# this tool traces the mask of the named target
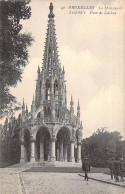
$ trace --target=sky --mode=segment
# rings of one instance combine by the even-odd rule
[[[93,133],[99,128],[105,127],[110,132],[119,131],[125,140],[125,75],[125,57],[124,53],[125,49],[125,36],[124,38],[125,28],[123,20],[125,16],[123,1],[102,1],[71,0],[67,1],[61,0],[62,1],[53,0],[55,19],[59,56],[61,62],[61,66],[65,68],[67,91],[67,103],[69,108],[71,93],[73,95],[75,115],[77,110],[78,98],[80,102],[81,118],[83,125],[83,138],[89,137]],[[29,49],[29,63],[23,71],[22,82],[17,85],[17,87],[11,89],[12,94],[16,96],[18,101],[22,102],[24,98],[28,105],[28,109],[31,110],[31,104],[36,83],[38,65],[42,68],[42,63],[44,46],[48,21],[49,5],[51,1],[36,0],[32,0],[31,4],[32,15],[30,19],[22,22],[23,26],[23,32],[31,32],[32,36],[34,37],[35,41]],[[90,14],[90,10],[82,10],[86,14],[69,14],[70,11],[79,11],[77,10],[69,9],[69,6],[74,6],[95,6],[93,12],[98,12],[103,11],[103,14]],[[105,10],[104,11],[105,6],[113,7],[117,7],[117,10],[108,9],[107,12],[116,12],[116,14],[104,14]],[[104,8],[103,10],[99,10],[99,6]]]

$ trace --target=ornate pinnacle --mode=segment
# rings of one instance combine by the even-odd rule
[[[34,93],[33,96],[32,104],[34,104],[35,100],[34,102]]]
[[[28,109],[27,104],[26,102],[26,113],[28,113]]]
[[[40,69],[38,64],[38,68],[37,72],[40,73]]]
[[[55,15],[53,13],[53,4],[51,2],[49,8],[50,12],[48,16],[50,18],[54,18]]]
[[[71,99],[70,103],[71,107],[74,105],[73,99],[71,94]]]
[[[78,99],[78,104],[77,109],[80,109],[79,101]]]
[[[26,109],[25,108],[25,106],[24,99],[23,97],[23,103],[22,108]]]

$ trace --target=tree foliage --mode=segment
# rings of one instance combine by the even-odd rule
[[[0,148],[1,154],[0,153],[1,157],[0,166],[3,167],[11,165],[19,162],[20,160],[20,123],[19,125],[20,121],[18,117],[18,119],[12,118],[10,123],[9,121],[8,123],[8,119],[6,119],[5,123],[1,130],[1,144]]]
[[[0,1],[0,54],[0,110],[4,110],[4,108],[7,108],[10,102],[16,103],[16,98],[11,94],[9,88],[12,86],[16,86],[18,82],[22,80],[23,67],[27,66],[28,60],[28,47],[31,46],[33,39],[29,33],[21,33],[21,31],[23,27],[21,23],[20,24],[21,20],[29,19],[31,15],[31,9],[29,5],[29,1]]]
[[[109,160],[116,156],[121,157],[123,153],[122,154],[121,143],[121,138],[122,138],[119,132],[115,131],[116,132],[109,132],[104,130],[104,128],[100,129],[96,129],[98,130],[90,137],[83,140],[82,145],[82,152],[83,157],[87,157],[89,159],[92,166],[100,167],[104,167],[107,165],[108,161]]]

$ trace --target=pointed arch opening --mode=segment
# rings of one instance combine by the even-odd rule
[[[65,128],[67,127],[63,127],[58,131],[57,135],[56,148],[56,160],[59,161],[69,162],[70,160],[70,133],[69,129]]]
[[[46,84],[46,100],[50,100],[50,83],[49,79],[47,79]]]
[[[36,153],[35,156],[35,160],[38,161],[42,162],[45,161],[50,161],[50,135],[49,131],[44,127],[41,127],[38,131],[36,135],[36,139],[35,152]]]
[[[54,96],[55,100],[58,100],[58,82],[59,81],[55,80],[54,85]]]

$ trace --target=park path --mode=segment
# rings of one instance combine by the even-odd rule
[[[0,194],[22,194],[22,188],[20,183],[19,174],[21,171],[20,169],[16,169],[2,168],[4,169],[0,168]]]
[[[84,177],[79,176],[78,173],[56,173],[50,172],[52,173],[46,172],[22,172],[23,168],[12,168],[14,169],[8,168],[3,168],[5,169],[0,169],[0,194],[101,194],[125,194],[125,188],[120,187],[103,183],[96,181],[90,179],[88,182],[84,180]],[[98,177],[99,179],[102,178],[103,174],[98,174],[92,173],[94,174],[89,174],[97,178]],[[107,179],[110,178],[107,174]]]
[[[125,188],[123,188],[96,181],[93,180],[85,181],[84,178],[79,176],[78,173],[41,173],[41,172],[36,174],[36,173],[24,172],[26,173],[22,173],[21,175],[23,179],[27,194],[32,194],[77,194],[121,194],[125,194]]]

